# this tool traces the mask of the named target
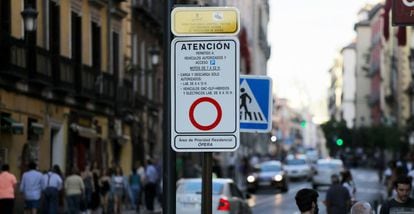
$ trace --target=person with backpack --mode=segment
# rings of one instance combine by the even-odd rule
[[[142,185],[141,184],[141,178],[136,169],[133,169],[131,174],[129,177],[129,190],[132,208],[138,213],[139,213],[139,198],[141,190]]]
[[[62,188],[62,186],[63,182],[61,178],[54,169],[56,167],[52,167],[48,172],[43,175],[42,179],[42,183],[43,201],[44,209],[43,213],[51,214],[55,214],[58,213],[59,203],[59,192]]]

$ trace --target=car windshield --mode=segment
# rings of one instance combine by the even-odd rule
[[[301,165],[306,164],[306,161],[303,159],[289,159],[291,160],[287,160],[286,164],[289,165]]]
[[[318,168],[325,169],[337,169],[341,168],[341,164],[337,163],[318,163]]]
[[[281,167],[278,165],[272,165],[268,164],[266,165],[261,165],[260,170],[260,171],[265,172],[281,171]]]
[[[185,182],[178,186],[177,193],[196,194],[201,194],[202,192],[202,187],[201,182]],[[213,195],[217,195],[221,194],[223,188],[223,184],[221,183],[213,182],[212,185],[212,191]]]

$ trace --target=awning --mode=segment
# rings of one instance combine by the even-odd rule
[[[33,122],[30,124],[30,128],[34,134],[38,134],[39,135],[43,134],[44,130],[44,125],[40,123]]]
[[[94,139],[99,137],[95,129],[87,127],[82,126],[74,123],[73,123],[69,126],[71,127],[73,131],[77,132],[79,136],[87,138],[91,138]]]
[[[23,134],[24,126],[24,124],[22,123],[17,122],[10,117],[8,116],[1,116],[1,125],[0,129],[2,132],[6,132],[14,134]]]

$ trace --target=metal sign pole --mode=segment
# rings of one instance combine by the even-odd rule
[[[168,214],[176,214],[176,197],[175,193],[176,189],[176,180],[175,161],[176,155],[170,146],[171,138],[170,131],[171,133],[171,108],[170,83],[171,77],[170,73],[171,63],[171,54],[170,47],[172,35],[171,34],[171,18],[170,14],[175,0],[167,0],[167,4],[164,11],[164,36],[163,40],[164,60],[164,70],[163,74],[164,78],[163,99],[163,168],[163,213]]]
[[[212,212],[212,153],[210,152],[204,152],[203,154],[203,158],[202,179],[202,214],[211,214]]]

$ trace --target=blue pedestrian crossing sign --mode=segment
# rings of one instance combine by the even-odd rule
[[[240,75],[240,132],[270,132],[272,128],[272,107],[273,103],[272,98],[272,82],[270,77],[264,76]]]

